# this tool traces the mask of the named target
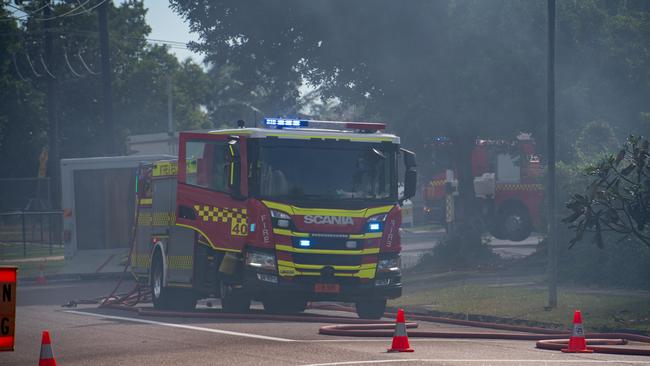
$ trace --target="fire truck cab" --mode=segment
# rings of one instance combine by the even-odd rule
[[[472,169],[476,197],[481,207],[485,225],[496,238],[517,241],[521,241],[529,237],[533,229],[541,225],[540,209],[543,202],[543,187],[541,183],[542,169],[540,163],[540,156],[536,153],[534,140],[527,134],[520,134],[515,141],[477,139],[472,154]],[[448,197],[453,200],[457,193],[456,169],[453,165],[453,152],[452,143],[447,137],[435,137],[430,145],[434,171],[433,178],[423,187],[424,211],[436,222],[453,221],[448,208]]]
[[[261,301],[267,311],[275,313],[293,313],[303,311],[309,301],[339,301],[355,303],[358,315],[363,318],[379,318],[384,312],[387,299],[399,297],[402,291],[400,267],[400,203],[415,194],[415,155],[399,147],[399,137],[382,132],[384,124],[280,119],[266,118],[264,128],[243,128],[202,133],[180,133],[178,160],[158,162],[140,167],[137,181],[138,213],[135,244],[132,255],[133,274],[151,289],[155,308],[190,309],[200,298],[219,297],[225,312],[248,311],[252,300]],[[404,193],[398,198],[398,160],[401,156],[405,160]]]

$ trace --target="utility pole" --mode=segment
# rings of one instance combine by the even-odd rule
[[[115,132],[113,117],[112,87],[111,82],[110,51],[109,45],[108,22],[108,9],[110,2],[109,0],[104,0],[98,8],[98,14],[99,34],[101,61],[102,84],[104,125],[105,139],[105,155],[117,155]]]
[[[172,85],[172,73],[168,71],[167,80],[167,103],[168,125],[168,137],[169,153],[173,155],[178,153],[175,148],[175,144],[173,122],[173,108]]]
[[[48,125],[48,159],[50,183],[50,195],[52,208],[56,209],[60,208],[60,177],[59,154],[59,138],[56,97],[57,91],[57,83],[53,76],[45,72],[46,84],[46,105]],[[46,63],[50,65],[50,70],[55,70],[54,59],[52,56],[53,48],[53,40],[51,30],[53,20],[52,17],[52,10],[50,7],[50,0],[45,0],[43,11],[43,20],[44,40],[44,59]]]
[[[548,296],[548,308],[557,308],[557,243],[556,200],[556,171],[555,142],[555,24],[556,0],[547,0],[548,12],[548,54],[547,65],[547,130],[548,180],[546,190],[548,203],[548,266],[547,270],[549,291]]]

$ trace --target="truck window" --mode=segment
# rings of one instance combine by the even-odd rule
[[[226,192],[229,190],[228,179],[230,160],[227,155],[227,143],[219,141],[187,141],[186,146],[186,183],[192,185],[206,188],[217,191]]]
[[[518,183],[520,182],[521,174],[520,159],[520,155],[512,155],[508,153],[501,153],[497,155],[497,179],[499,182]]]
[[[328,202],[357,200],[372,201],[385,201],[396,195],[396,150],[395,146],[372,143],[341,141],[334,142],[271,140],[266,140],[259,143],[256,165],[256,191],[258,195],[267,199],[286,199],[290,200]]]

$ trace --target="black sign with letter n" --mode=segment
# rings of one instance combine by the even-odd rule
[[[17,267],[0,267],[0,351],[13,351],[15,346],[15,320],[16,298],[16,289]]]

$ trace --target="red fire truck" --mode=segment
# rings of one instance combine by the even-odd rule
[[[401,296],[400,249],[401,202],[415,194],[415,154],[399,147],[399,137],[382,132],[384,124],[353,122],[336,122],[269,118],[264,120],[265,128],[242,128],[201,133],[180,133],[178,160],[157,162],[141,166],[137,180],[138,214],[135,245],[132,259],[133,273],[144,283],[151,287],[155,308],[193,309],[198,298],[220,297],[223,308],[229,312],[248,311],[252,300],[261,301],[268,312],[293,313],[304,310],[308,301],[339,301],[355,303],[358,315],[363,318],[378,318],[383,314],[387,299]],[[398,160],[402,156],[404,163],[404,194],[398,198]]]
[[[535,143],[529,134],[520,134],[516,141],[491,140],[477,139],[472,154],[472,169],[475,192],[482,209],[484,221],[495,238],[521,241],[529,237],[533,229],[541,225],[540,210],[543,201],[543,186],[541,182],[542,170],[540,164],[540,158],[535,149]],[[457,194],[457,180],[452,158],[453,150],[451,141],[445,137],[434,137],[431,147],[433,162],[435,172],[432,179],[423,187],[424,209],[435,221],[453,221],[453,210],[449,210],[449,198],[453,199]]]

